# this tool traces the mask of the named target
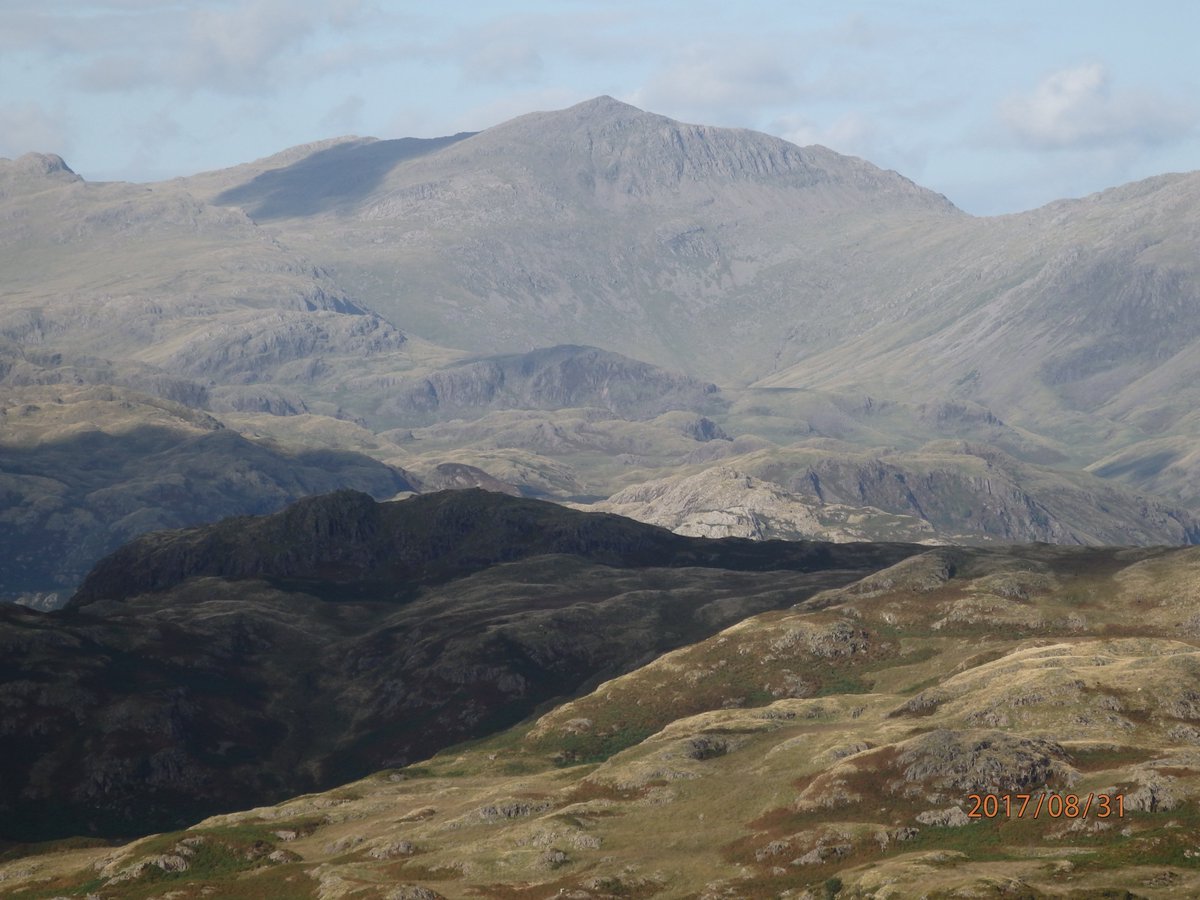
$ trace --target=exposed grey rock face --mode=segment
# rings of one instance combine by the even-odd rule
[[[63,592],[28,592],[20,593],[15,596],[0,597],[0,602],[7,600],[37,611],[46,612],[61,608],[69,598],[64,590]]]
[[[871,507],[824,503],[821,499],[791,493],[779,485],[755,478],[731,467],[717,466],[689,476],[677,476],[645,482],[625,489],[587,508],[610,512],[669,528],[677,533],[701,537],[744,537],[759,540],[773,539],[866,540],[885,532],[915,540],[928,540],[936,537],[932,526],[919,517],[892,515]]]
[[[16,388],[50,385],[76,386],[81,385],[112,386],[150,395],[198,409],[209,408],[210,396],[208,385],[191,379],[171,374],[155,366],[125,360],[119,363],[86,355],[74,355],[19,346],[12,342],[0,340],[0,385]]]
[[[517,487],[498,480],[479,468],[459,463],[441,463],[436,466],[433,471],[420,479],[421,488],[426,491],[436,491],[452,489],[480,488],[520,497],[521,492]]]
[[[923,789],[949,798],[971,792],[1028,792],[1043,786],[1051,777],[1068,778],[1077,775],[1067,761],[1068,757],[1063,747],[1050,740],[1020,737],[1003,732],[958,732],[940,729],[910,740],[897,759],[906,782],[921,785]]]
[[[1104,420],[1159,432],[1179,426],[1195,406],[1175,392],[1191,397],[1198,332],[1194,313],[1200,293],[1200,268],[1195,261],[1196,198],[1200,195],[1200,173],[1157,177],[1074,201],[1061,201],[1028,213],[974,222],[960,234],[964,256],[942,256],[948,245],[929,248],[909,284],[915,291],[894,312],[833,352],[814,354],[763,382],[777,385],[852,383],[928,397],[932,388],[952,386],[959,396],[985,403],[1006,420],[1028,427],[1065,430],[1079,441],[1103,440]]]
[[[0,159],[0,189],[4,192],[0,197],[10,193],[38,191],[48,184],[68,184],[80,182],[84,180],[72,170],[58,154],[30,152],[23,155],[14,160]]]
[[[303,312],[281,310],[268,313],[258,311],[226,316],[161,361],[163,368],[194,377],[209,378],[219,382],[241,384],[272,380],[276,377],[289,382],[311,382],[324,373],[321,357],[329,354],[369,356],[399,350],[405,342],[404,335],[374,314],[338,312],[319,309]]]
[[[715,410],[723,407],[716,385],[592,347],[560,346],[525,353],[495,357],[451,366],[418,379],[396,385],[379,410],[386,414],[426,414],[430,419],[482,413],[491,409],[555,409],[579,407],[602,408],[626,418],[651,418],[667,411],[688,409]],[[719,429],[708,420],[709,435],[714,437]]]
[[[294,391],[268,386],[232,386],[215,390],[208,407],[216,412],[260,412],[275,416],[299,415],[311,411],[302,396]]]
[[[1088,475],[1023,463],[992,447],[962,442],[934,442],[915,452],[878,454],[842,446],[833,452],[799,447],[759,453],[738,462],[747,471],[803,497],[833,504],[873,507],[894,515],[913,515],[928,522],[939,536],[957,541],[998,540],[1008,542],[1040,541],[1067,544],[1188,544],[1200,541],[1200,523],[1190,510]]]
[[[967,814],[957,805],[939,810],[929,810],[917,815],[916,820],[921,824],[944,827],[963,827],[969,825],[971,821]]]

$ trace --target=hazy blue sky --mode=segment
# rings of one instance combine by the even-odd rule
[[[851,2],[630,2],[611,0],[411,3],[362,0],[257,0],[190,2],[139,0],[0,0],[0,157],[34,150],[57,152],[88,179],[151,180],[231,165],[315,139],[352,133],[382,137],[431,136],[484,128],[526,111],[559,108],[602,93],[685,121],[756,128],[802,144],[819,143],[897,170],[977,214],[1014,211],[1166,171],[1200,169],[1200,4],[1192,2]]]

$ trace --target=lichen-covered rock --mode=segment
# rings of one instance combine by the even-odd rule
[[[395,840],[374,846],[369,850],[367,855],[374,859],[390,859],[410,855],[416,852],[416,846],[409,840]]]
[[[1061,745],[1045,739],[1020,737],[1001,732],[960,732],[938,729],[907,741],[898,755],[897,762],[905,782],[937,791],[956,792],[961,796],[973,792],[1025,792],[1043,786],[1054,776],[1070,782],[1078,776],[1067,760],[1067,753]]]
[[[443,895],[429,888],[412,884],[406,884],[395,887],[385,895],[386,900],[444,900]]]
[[[971,820],[965,812],[957,805],[939,810],[929,810],[918,814],[915,819],[922,824],[940,827],[963,827],[970,824]]]
[[[552,805],[549,800],[538,800],[508,799],[479,808],[476,812],[477,818],[485,822],[497,822],[534,815],[550,809]]]

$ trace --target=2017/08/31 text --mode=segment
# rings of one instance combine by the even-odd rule
[[[969,794],[967,799],[971,806],[967,813],[968,818],[1038,818],[1044,816],[1050,818],[1086,818],[1090,813],[1099,819],[1124,818],[1124,794],[1100,794],[1090,793],[1086,795],[1066,794],[1054,792],[1042,792],[1035,794]]]

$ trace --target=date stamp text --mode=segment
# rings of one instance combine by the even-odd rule
[[[967,811],[967,817],[977,819],[1020,818],[1086,818],[1091,815],[1098,819],[1123,818],[1125,814],[1123,794],[1102,794],[1090,793],[1085,795],[1067,794],[1055,792],[1040,792],[1029,794],[971,794],[966,797],[971,808]]]

